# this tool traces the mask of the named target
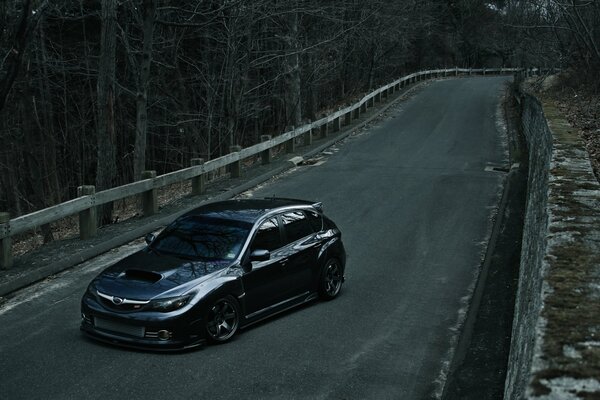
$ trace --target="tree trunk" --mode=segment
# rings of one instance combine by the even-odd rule
[[[288,20],[288,27],[289,31],[286,36],[286,49],[289,53],[286,59],[286,83],[287,89],[285,94],[286,104],[286,124],[298,127],[301,123],[302,116],[301,101],[301,84],[299,54],[298,31],[298,11],[290,13]],[[293,2],[296,9],[297,9],[297,2]]]
[[[52,94],[49,85],[50,80],[48,68],[48,61],[46,45],[46,39],[43,21],[39,26],[39,38],[38,61],[40,69],[39,73],[42,77],[42,81],[38,88],[40,95],[40,112],[44,118],[38,122],[43,122],[43,127],[40,127],[42,139],[46,144],[43,149],[45,163],[44,167],[48,192],[46,197],[44,206],[54,205],[60,202],[62,198],[57,170],[56,141],[57,135],[54,128],[54,109],[52,99]],[[63,102],[67,102],[66,96]]]
[[[1,111],[4,107],[15,80],[19,72],[25,51],[29,43],[29,39],[39,20],[48,4],[48,1],[44,1],[35,12],[32,9],[31,0],[25,0],[15,36],[13,40],[12,47],[4,59],[0,64],[2,66],[6,66],[6,73],[0,75],[0,109]]]
[[[102,0],[102,16],[101,45],[97,86],[98,110],[97,153],[96,191],[100,191],[112,187],[116,176],[115,122],[114,117],[114,105],[116,34],[116,0]],[[112,222],[112,204],[105,204],[99,215],[100,223],[104,224]]]
[[[148,116],[147,108],[148,98],[148,91],[150,72],[152,57],[153,35],[157,0],[144,0],[142,5],[143,19],[143,48],[137,88],[136,105],[136,134],[134,148],[134,178],[136,181],[141,179],[141,174],[146,168],[146,156],[147,138]]]

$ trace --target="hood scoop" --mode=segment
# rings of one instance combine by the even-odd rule
[[[155,272],[135,269],[127,269],[122,275],[125,279],[145,282],[152,283],[156,283],[164,277],[162,275]]]

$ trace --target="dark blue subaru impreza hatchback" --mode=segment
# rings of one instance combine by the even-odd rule
[[[337,296],[344,281],[346,255],[339,228],[323,214],[321,204],[300,200],[270,198],[222,201],[204,205],[178,218],[156,236],[148,234],[145,248],[107,268],[91,282],[81,301],[82,330],[92,338],[126,346],[170,350],[192,347],[207,341],[224,342],[232,338],[238,329],[290,308],[318,298],[329,301]]]

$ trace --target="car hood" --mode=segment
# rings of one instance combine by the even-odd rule
[[[145,300],[166,296],[175,296],[183,293],[192,287],[217,275],[225,268],[231,265],[232,261],[192,261],[170,256],[157,254],[144,249],[125,258],[100,273],[92,283],[97,291],[110,295],[128,299]]]

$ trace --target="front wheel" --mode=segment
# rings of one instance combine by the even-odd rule
[[[240,313],[237,301],[232,296],[227,296],[216,301],[210,308],[207,314],[205,326],[209,341],[216,343],[222,343],[228,341],[236,332],[238,328],[240,319]]]
[[[343,280],[343,272],[342,267],[338,260],[334,259],[329,259],[325,265],[321,274],[319,284],[319,296],[324,300],[333,300],[340,292]]]

